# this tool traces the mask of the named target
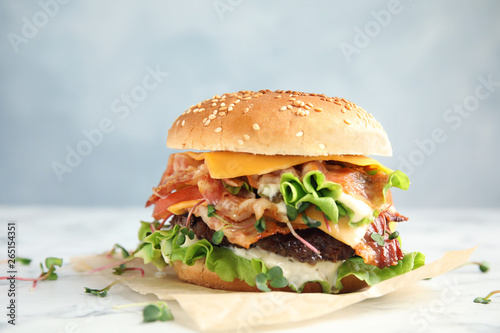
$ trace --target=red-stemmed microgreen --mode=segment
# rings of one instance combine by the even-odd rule
[[[500,292],[500,290],[496,290],[491,292],[485,297],[477,297],[474,299],[474,303],[476,303],[487,304],[491,302],[491,299],[489,298],[495,294],[499,294]]]
[[[274,266],[266,273],[261,273],[257,275],[255,280],[257,288],[262,291],[268,292],[272,290],[268,287],[268,283],[274,288],[282,288],[288,286],[288,281],[283,275],[282,269],[278,266]]]
[[[112,287],[119,282],[135,278],[135,276],[130,276],[132,277],[124,278],[116,280],[105,287],[101,289],[93,289],[86,287],[84,287],[85,291],[85,293],[87,293],[101,297],[106,297],[111,287]]]
[[[310,249],[317,254],[320,254],[320,251],[318,250],[312,245],[296,233],[291,224],[288,220],[287,222],[286,222],[289,229],[293,236],[296,238]]]
[[[123,264],[119,266],[114,268],[112,273],[115,275],[121,275],[127,271],[138,271],[141,273],[141,277],[144,277],[145,274],[144,269],[143,269],[139,267],[126,267],[125,264]]]
[[[107,269],[112,268],[116,266],[121,266],[119,265],[125,264],[134,259],[134,258],[135,257],[131,256],[127,258],[116,262],[99,267],[95,268],[91,270],[87,271],[87,273],[92,274],[96,272],[102,271]]]
[[[207,216],[210,217],[214,217],[218,219],[224,223],[225,225],[224,227],[214,232],[212,236],[212,243],[216,245],[220,244],[223,240],[224,234],[223,230],[228,226],[232,225],[232,224],[228,222],[221,217],[216,213],[215,208],[213,205],[208,205],[207,208]]]
[[[35,289],[38,281],[47,280],[57,280],[58,276],[55,272],[57,267],[61,267],[63,260],[60,258],[50,257],[45,258],[45,269],[42,263],[40,263],[41,273],[38,278],[29,278],[15,277],[15,280],[24,281],[29,281],[33,282],[32,288]],[[11,279],[11,277],[8,276],[4,277],[0,277],[0,280],[4,280]],[[47,269],[47,271],[44,270]]]

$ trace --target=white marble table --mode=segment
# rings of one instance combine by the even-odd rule
[[[35,291],[31,291],[31,282],[17,282],[16,327],[7,324],[8,284],[4,281],[0,281],[0,332],[139,332],[148,330],[175,332],[192,332],[198,330],[187,314],[174,302],[168,302],[176,320],[169,322],[142,323],[141,309],[113,310],[113,306],[123,304],[154,301],[157,297],[140,295],[120,285],[115,286],[107,298],[93,297],[83,293],[83,286],[103,287],[110,281],[99,275],[91,276],[74,272],[68,265],[70,257],[82,255],[101,253],[109,249],[117,242],[129,248],[137,246],[136,233],[139,219],[148,219],[150,211],[140,208],[70,208],[48,207],[4,207],[0,208],[0,260],[5,259],[7,254],[6,234],[8,221],[13,220],[17,222],[17,255],[32,258],[34,262],[28,267],[18,267],[19,276],[35,277],[39,274],[38,263],[48,256],[64,257],[65,265],[59,272],[59,280],[41,282]],[[500,210],[475,209],[463,210],[400,210],[412,220],[400,226],[404,249],[425,252],[428,262],[439,258],[446,251],[480,246],[472,256],[472,260],[485,260],[491,263],[491,271],[486,274],[481,274],[476,266],[466,266],[431,280],[420,282],[414,286],[380,298],[367,300],[337,312],[312,320],[280,326],[254,328],[255,332],[349,332],[354,331],[371,332],[500,332],[500,296],[493,296],[493,301],[487,305],[472,303],[475,296],[484,296],[490,291],[500,289]],[[7,264],[0,264],[0,275],[5,275]]]

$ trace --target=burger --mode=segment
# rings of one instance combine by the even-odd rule
[[[404,253],[396,225],[409,219],[395,211],[390,188],[394,187],[406,190],[409,185],[408,177],[400,171],[393,171],[367,155],[391,156],[392,149],[386,133],[372,115],[346,99],[319,94],[277,90],[262,90],[257,92],[243,91],[218,95],[192,106],[178,117],[168,132],[167,146],[181,151],[170,155],[167,167],[145,206],[153,206],[153,223],[141,222],[139,233],[140,244],[135,256],[162,269],[170,265],[182,281],[210,288],[237,291],[282,291],[340,293],[357,291],[389,278],[403,274],[424,265],[424,255],[419,252]]]

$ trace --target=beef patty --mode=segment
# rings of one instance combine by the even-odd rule
[[[313,264],[318,261],[328,261],[335,262],[348,259],[354,255],[355,251],[349,246],[332,237],[321,230],[316,228],[309,228],[296,231],[299,235],[321,252],[318,255],[291,234],[284,235],[282,234],[276,234],[262,239],[253,244],[250,248],[258,247],[269,252],[275,253],[282,256],[293,258],[301,262],[305,262]],[[210,242],[215,231],[209,228],[200,217],[191,216],[190,227],[199,239],[205,239]],[[175,215],[171,221],[171,225],[177,224],[185,227],[187,215],[179,216]],[[233,246],[238,247],[240,246],[230,243],[225,236],[219,246]]]

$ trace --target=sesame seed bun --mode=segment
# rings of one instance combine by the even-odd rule
[[[168,133],[167,146],[171,148],[207,151],[228,151],[270,155],[293,155],[312,156],[335,155],[369,155],[392,156],[392,150],[387,135],[380,124],[367,112],[353,103],[342,98],[325,96],[320,94],[310,94],[291,91],[276,91],[262,90],[258,92],[243,91],[215,96],[189,108],[176,120]]]
[[[198,259],[192,266],[188,266],[181,261],[175,261],[171,263],[174,270],[180,279],[187,282],[209,288],[232,291],[249,292],[259,292],[258,288],[247,284],[246,282],[236,279],[230,282],[221,280],[217,274],[211,271],[205,266],[204,259]],[[366,283],[358,279],[353,275],[349,275],[341,280],[343,287],[341,293],[348,293],[358,291],[367,287]],[[304,286],[303,293],[323,293],[320,283],[314,282],[309,282]],[[294,292],[290,287],[278,288],[274,288],[270,287],[271,290],[276,291]]]

